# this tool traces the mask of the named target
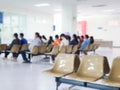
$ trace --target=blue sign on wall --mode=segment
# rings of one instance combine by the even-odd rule
[[[3,12],[0,12],[0,24],[3,24]]]
[[[53,25],[53,31],[56,31],[56,27],[57,26]]]

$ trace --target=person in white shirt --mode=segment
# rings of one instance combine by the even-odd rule
[[[29,47],[29,51],[32,51],[33,47],[36,46],[40,46],[41,45],[41,41],[40,36],[38,32],[37,33],[36,31],[34,40],[30,43]],[[29,61],[26,56],[26,51],[22,51],[21,54],[24,61],[24,63],[30,63],[30,59]]]
[[[61,34],[61,40],[62,38],[60,45],[60,47],[69,45],[69,42],[66,38],[65,34]]]
[[[30,43],[29,48],[30,51],[32,51],[33,47],[36,46],[40,46],[42,42],[41,43],[39,32],[38,34],[36,31],[34,40]]]

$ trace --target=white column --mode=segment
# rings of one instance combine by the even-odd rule
[[[77,17],[77,12],[76,5],[70,4],[63,4],[62,9],[62,33],[64,33],[69,32],[70,34],[71,35],[75,33],[76,33],[76,28],[77,26],[76,17],[77,19],[76,15]]]

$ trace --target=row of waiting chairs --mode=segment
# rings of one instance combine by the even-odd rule
[[[93,51],[95,54],[96,49],[100,48],[99,47],[99,44],[91,44],[87,45],[83,50],[80,51],[83,52],[88,52]]]
[[[98,80],[102,79],[103,83],[103,85],[108,85],[114,87],[119,87],[120,89],[120,69],[119,71],[120,65],[120,57],[115,58],[113,62],[111,70],[110,69],[107,58],[103,56],[90,55],[86,55],[81,59],[83,60],[79,60],[78,56],[77,56],[73,54],[59,54],[56,58],[53,68],[45,71],[43,72],[51,75],[52,75],[56,77],[66,78],[74,81],[90,82],[94,82]],[[107,74],[109,74],[109,76],[105,78],[102,78]],[[68,77],[65,77],[66,76]]]
[[[14,46],[10,49],[12,50],[7,50],[7,46],[8,48],[7,44],[1,44],[0,47],[0,53],[4,53],[6,51],[12,53],[18,53],[22,51],[27,51],[28,49],[29,44],[25,44],[21,46],[22,45],[12,45]]]
[[[60,46],[55,46],[55,47],[52,47],[52,45],[50,45],[47,47],[44,45],[43,46],[35,46],[31,52],[28,52],[29,54],[32,54],[35,55],[35,54],[39,54],[40,53],[40,54],[45,54],[45,55],[56,55],[60,53],[70,53],[71,54],[71,53],[76,53],[79,49],[80,46],[79,44],[78,45],[75,45],[76,46],[68,45],[68,46],[62,46],[61,48]],[[86,48],[83,51],[94,51],[99,48],[98,47],[100,46],[98,44],[93,44],[86,46]],[[54,48],[52,49],[52,48]],[[52,50],[52,51],[51,50]],[[51,51],[51,52],[50,52]]]

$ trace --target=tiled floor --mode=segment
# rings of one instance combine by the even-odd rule
[[[56,86],[56,84],[54,78],[54,77],[47,75],[46,75],[42,72],[47,69],[52,67],[52,64],[49,64],[49,62],[47,62],[40,60],[44,57],[37,56],[33,58],[33,63],[31,64],[23,64],[22,61],[21,57],[19,56],[18,62],[14,62],[10,60],[11,55],[10,57],[9,55],[9,60],[5,61],[2,60],[3,55],[1,55],[0,58],[0,90],[55,90]],[[114,57],[119,56],[120,56],[120,48],[112,48],[114,49],[106,48],[99,48],[96,52],[97,54],[107,56],[107,57],[109,61],[111,66],[111,63]],[[75,87],[70,90],[92,90],[94,89],[79,87],[75,86],[77,87]],[[66,90],[68,89],[70,85],[68,85],[62,84],[59,89],[60,90]],[[88,53],[91,54],[93,53]]]

